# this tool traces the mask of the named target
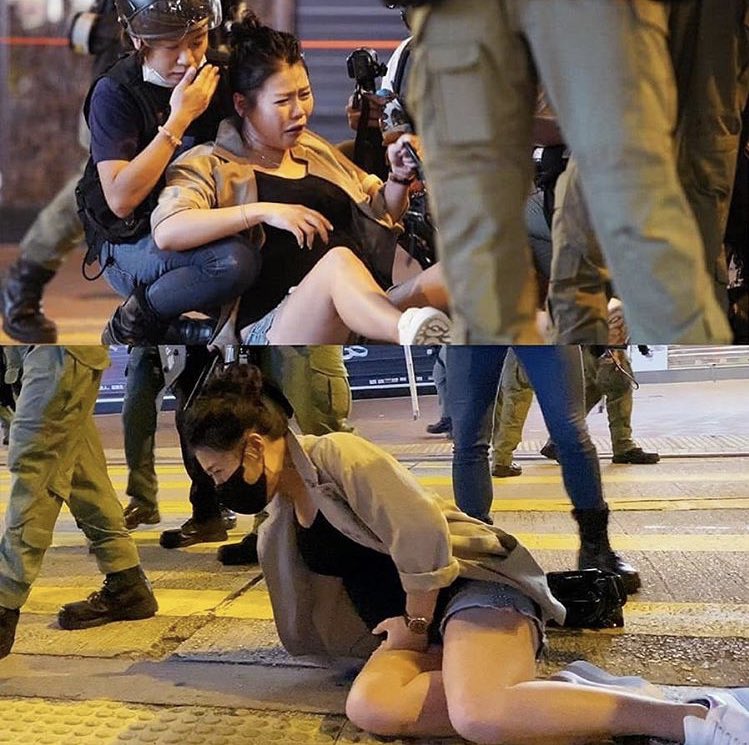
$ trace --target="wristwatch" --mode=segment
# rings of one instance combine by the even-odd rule
[[[409,631],[419,635],[427,635],[432,620],[424,617],[412,617],[405,613],[404,614],[404,620]]]

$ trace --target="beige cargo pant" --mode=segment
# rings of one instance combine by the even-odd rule
[[[572,151],[576,153],[592,221],[621,298],[629,310],[628,318],[634,340],[655,343],[721,343],[730,340],[729,327],[712,291],[698,229],[678,179],[672,135],[677,113],[673,70],[668,53],[665,6],[650,0],[444,0],[415,10],[411,19],[416,42],[408,95],[425,145],[425,164],[439,229],[439,245],[453,302],[454,340],[459,343],[519,343],[535,339],[533,279],[522,211],[531,186],[531,136],[538,81],[541,77]]]
[[[108,475],[106,461],[93,413],[102,373],[79,362],[61,346],[40,345],[28,348],[23,361],[22,386],[12,427],[8,463],[11,479],[4,531],[0,539],[0,607],[18,608],[23,605],[40,570],[45,553],[52,543],[54,527],[63,503],[67,504],[79,527],[87,537],[102,575],[112,573],[140,565],[137,548],[125,527],[122,508]]]
[[[705,250],[705,264],[720,306],[727,309],[727,273],[723,243],[735,173],[741,126],[741,113],[749,93],[749,35],[747,28],[748,0],[681,0],[667,6],[669,11],[670,48],[676,73],[679,96],[679,112],[676,139],[679,176],[700,230]],[[593,234],[578,173],[570,168],[559,180],[554,218],[552,275],[549,291],[549,304],[558,343],[607,342],[605,286],[610,277],[602,254]]]

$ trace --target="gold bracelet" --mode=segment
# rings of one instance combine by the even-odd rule
[[[158,132],[162,134],[167,137],[171,145],[175,148],[177,148],[182,145],[182,140],[180,139],[165,127],[163,126],[158,126]]]
[[[240,208],[241,214],[246,230],[250,232],[251,228],[245,209],[246,205],[241,203]]]

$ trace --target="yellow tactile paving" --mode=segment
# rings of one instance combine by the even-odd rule
[[[66,743],[81,745],[108,745],[112,743],[153,743],[157,745],[231,745],[235,744],[252,745],[303,743],[332,745],[337,740],[346,720],[341,716],[259,711],[196,706],[151,706],[103,700],[80,702],[71,702],[41,699],[0,698],[0,706],[6,711],[12,708],[13,717],[4,717],[0,733],[0,743],[20,743],[38,745],[59,745]]]

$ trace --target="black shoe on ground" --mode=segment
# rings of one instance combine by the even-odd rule
[[[93,593],[85,600],[64,605],[58,613],[58,623],[64,629],[70,630],[91,628],[116,621],[145,619],[154,616],[159,607],[150,585],[141,567],[137,566],[128,570],[107,574],[102,589]]]
[[[15,633],[20,613],[19,609],[11,609],[0,607],[0,660],[9,655],[13,646],[15,638]]]
[[[237,517],[235,513],[227,508],[221,508],[221,518],[223,522],[224,526],[227,531],[235,528],[237,524]]]
[[[226,541],[228,537],[227,531],[223,517],[202,523],[196,523],[191,517],[180,528],[162,531],[159,542],[161,546],[168,549],[181,548],[200,543]]]
[[[452,422],[450,417],[441,417],[437,422],[426,426],[426,432],[430,434],[451,434],[452,428]]]
[[[147,505],[133,498],[124,510],[125,527],[129,530],[133,530],[142,524],[149,525],[159,524],[160,520],[160,514],[158,508]]]
[[[544,446],[540,449],[540,454],[546,458],[552,460],[559,462],[558,452],[555,444],[552,440],[548,440]]]
[[[578,557],[578,569],[586,569],[595,568],[615,573],[620,576],[624,584],[625,589],[628,594],[635,594],[641,588],[641,581],[638,571],[614,552],[609,543],[608,528],[609,510],[573,510],[572,514],[578,524],[579,528],[581,545]]]
[[[257,549],[257,535],[254,533],[249,533],[238,543],[227,544],[220,547],[217,552],[217,560],[224,565],[252,565],[257,564],[259,560]]]
[[[4,279],[2,289],[2,305],[3,321],[2,326],[5,333],[17,341],[32,344],[57,343],[57,328],[54,322],[47,318],[42,311],[42,296],[45,285],[55,276],[55,272],[37,263],[19,258],[9,269]]]
[[[613,463],[624,464],[654,464],[659,462],[660,458],[659,454],[655,452],[648,452],[644,451],[639,447],[635,447],[622,453],[614,454],[612,461]]]
[[[509,465],[499,464],[495,464],[492,469],[492,476],[498,478],[503,478],[519,476],[522,474],[522,467],[513,462]]]

